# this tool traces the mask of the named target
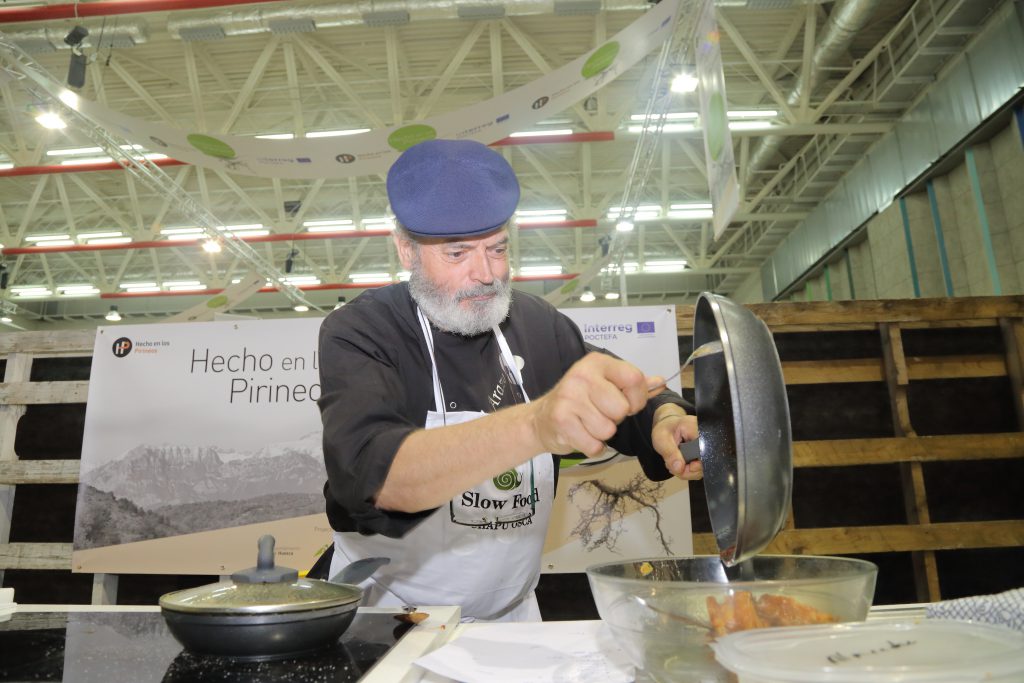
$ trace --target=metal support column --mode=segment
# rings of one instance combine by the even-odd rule
[[[843,251],[846,268],[850,297],[851,300],[856,300],[856,294],[853,274],[852,261],[848,247]]]
[[[914,295],[915,299],[921,296],[920,284],[917,271],[909,218],[905,198],[899,197],[899,206],[903,224],[905,241],[906,245]]]
[[[954,294],[953,284],[944,240],[944,236],[940,214],[933,182],[932,180],[928,180],[927,185],[927,190],[936,238],[937,246],[943,277],[946,295],[951,298]]]
[[[996,262],[991,236],[990,225],[980,184],[980,177],[978,172],[973,148],[968,148],[966,152],[966,162],[972,190],[978,215],[983,245],[988,265],[994,295],[998,296],[1002,295],[1001,282]]]

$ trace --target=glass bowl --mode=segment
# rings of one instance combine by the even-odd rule
[[[730,674],[716,662],[709,644],[720,635],[752,628],[863,621],[872,603],[878,566],[862,560],[823,556],[778,556],[758,555],[734,567],[726,568],[717,556],[641,559],[590,566],[586,571],[598,612],[635,666],[657,683],[734,681]]]

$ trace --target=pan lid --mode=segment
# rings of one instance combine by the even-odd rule
[[[737,564],[763,550],[783,526],[791,498],[792,466],[790,415],[781,366],[772,336],[766,325],[748,309],[722,296],[706,292],[700,295],[695,310],[693,348],[712,342],[721,342],[722,351],[697,358],[694,362],[694,378],[699,445],[710,519],[721,559],[728,567]]]
[[[223,614],[246,615],[304,611],[331,608],[359,602],[362,598],[362,589],[355,585],[334,583],[315,579],[299,578],[296,569],[274,566],[274,536],[266,535],[259,539],[258,562],[256,566],[233,574],[229,580],[165,594],[159,600],[160,607],[171,611],[198,614]]]

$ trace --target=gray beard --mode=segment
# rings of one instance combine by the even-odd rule
[[[423,274],[418,264],[414,264],[410,272],[409,287],[411,296],[429,320],[437,327],[443,331],[469,337],[481,334],[500,324],[509,314],[512,290],[508,280],[496,280],[489,285],[480,285],[449,294]],[[480,302],[470,302],[468,307],[461,303],[466,299],[494,293],[494,298]]]

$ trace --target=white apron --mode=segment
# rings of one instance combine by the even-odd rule
[[[450,503],[439,508],[403,537],[395,540],[381,535],[366,536],[355,532],[335,532],[331,576],[348,563],[365,557],[384,556],[392,561],[361,585],[366,592],[365,605],[381,606],[460,605],[464,620],[540,621],[540,613],[533,591],[538,581],[543,547],[554,496],[554,474],[551,453],[544,453],[523,464],[456,496]],[[431,360],[435,410],[427,412],[425,429],[466,422],[486,415],[482,412],[446,412],[435,356],[432,333],[424,315],[417,311]],[[493,328],[503,361],[528,401],[519,368],[498,326]]]

